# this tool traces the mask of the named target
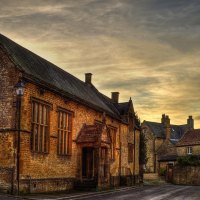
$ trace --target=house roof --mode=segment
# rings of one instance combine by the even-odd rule
[[[176,161],[177,159],[177,155],[163,155],[159,157],[158,156],[158,161]]]
[[[177,155],[176,147],[174,143],[171,142],[171,140],[165,140],[163,144],[157,149],[158,160],[161,161],[170,161],[170,160],[172,161],[176,159]]]
[[[165,135],[165,129],[163,124],[161,123],[146,121],[144,121],[143,124],[144,125],[148,126],[151,130],[155,137],[159,138],[163,138],[167,137]],[[171,138],[173,142],[174,142],[180,139],[188,128],[188,126],[186,125],[170,125],[171,129]]]
[[[130,106],[130,102],[124,102],[116,104],[115,103],[116,108],[117,108],[121,115],[123,115],[127,113],[128,113]]]
[[[84,124],[76,140],[77,143],[91,143],[98,142],[99,140],[99,139],[101,132],[97,125],[88,125]]]
[[[93,125],[86,125],[85,123],[80,131],[78,136],[76,140],[77,143],[94,143],[99,144],[97,143],[103,142],[109,144],[111,143],[110,137],[108,137],[108,131],[106,128],[105,130],[103,124],[100,128],[100,126],[95,124]],[[105,133],[107,134],[104,134]]]
[[[69,97],[69,98],[80,102],[86,104],[91,107],[94,108],[94,107],[109,114],[118,119],[120,119],[118,110],[116,108],[112,103],[111,99],[100,93],[93,85],[89,85],[85,83],[77,78],[48,61],[25,48],[16,43],[4,36],[0,34],[0,46],[3,50],[7,52],[14,63],[15,63],[16,67],[23,72],[25,78],[29,78],[33,81],[40,83],[44,83],[44,85],[51,89],[54,89],[63,95]]]
[[[190,130],[185,133],[181,139],[177,144],[177,146],[181,146],[194,145],[200,145],[200,129],[192,129],[194,130]]]

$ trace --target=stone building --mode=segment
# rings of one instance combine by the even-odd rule
[[[147,158],[148,160],[146,166],[146,172],[149,173],[155,173],[159,172],[160,167],[161,168],[165,169],[168,164],[174,164],[177,158],[177,155],[176,144],[181,138],[186,131],[190,129],[193,129],[194,123],[192,116],[189,116],[188,121],[187,119],[187,124],[181,125],[174,125],[170,124],[170,119],[168,115],[163,114],[161,119],[161,123],[146,121],[145,120],[142,124],[142,130],[145,134],[145,136],[147,140]]]
[[[188,131],[187,131],[183,136],[180,141],[176,144],[177,151],[177,155],[179,156],[183,156],[192,155],[199,156],[200,158],[200,129],[193,129]]]
[[[139,173],[139,130],[135,124],[135,115],[132,100],[123,103],[119,103],[119,92],[113,92],[111,98],[108,97],[99,92],[92,83],[92,73],[86,73],[84,82],[37,55],[19,45],[2,35],[0,35],[0,143],[0,190],[11,192],[19,191],[24,193],[29,192],[42,192],[68,190],[75,187],[88,186],[101,189],[122,184],[131,184],[138,181]],[[15,90],[16,84],[22,86],[24,92],[23,96],[17,96]]]
[[[197,160],[196,161],[200,159],[200,129],[197,129],[193,130],[193,129],[186,132],[181,139],[176,145],[177,153],[178,157],[183,157],[187,156],[187,160],[194,160],[192,161]],[[185,165],[181,164],[177,165],[173,168],[173,182],[174,184],[187,185],[200,185],[200,166],[190,163],[189,165]]]

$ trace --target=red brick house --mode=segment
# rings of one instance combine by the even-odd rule
[[[92,73],[86,73],[84,82],[30,51],[17,44],[4,36],[0,34],[0,145],[0,190],[11,192],[19,191],[22,192],[43,192],[67,190],[89,184],[96,188],[101,188],[113,186],[117,186],[121,184],[131,184],[138,181],[139,173],[139,130],[135,124],[135,115],[132,100],[121,103],[118,102],[119,96],[119,92],[113,92],[111,99],[99,92],[92,83]],[[23,96],[17,97],[15,90],[16,84],[24,86],[24,92]]]

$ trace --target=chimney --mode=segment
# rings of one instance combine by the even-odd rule
[[[187,124],[189,129],[194,129],[194,121],[192,117],[193,116],[189,116],[187,120]]]
[[[86,83],[90,85],[92,84],[92,73],[85,73],[85,83]]]
[[[165,127],[164,125],[165,129],[166,139],[170,139],[171,135],[170,121],[170,119],[168,115],[166,115],[165,118]]]
[[[112,95],[112,99],[113,103],[118,103],[119,101],[119,92],[113,92],[111,93]]]
[[[165,124],[165,120],[166,122],[165,115],[166,114],[162,114],[161,122],[164,126]]]

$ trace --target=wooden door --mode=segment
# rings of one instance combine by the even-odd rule
[[[167,168],[166,181],[172,183],[173,181],[173,164],[169,164],[168,163]]]

